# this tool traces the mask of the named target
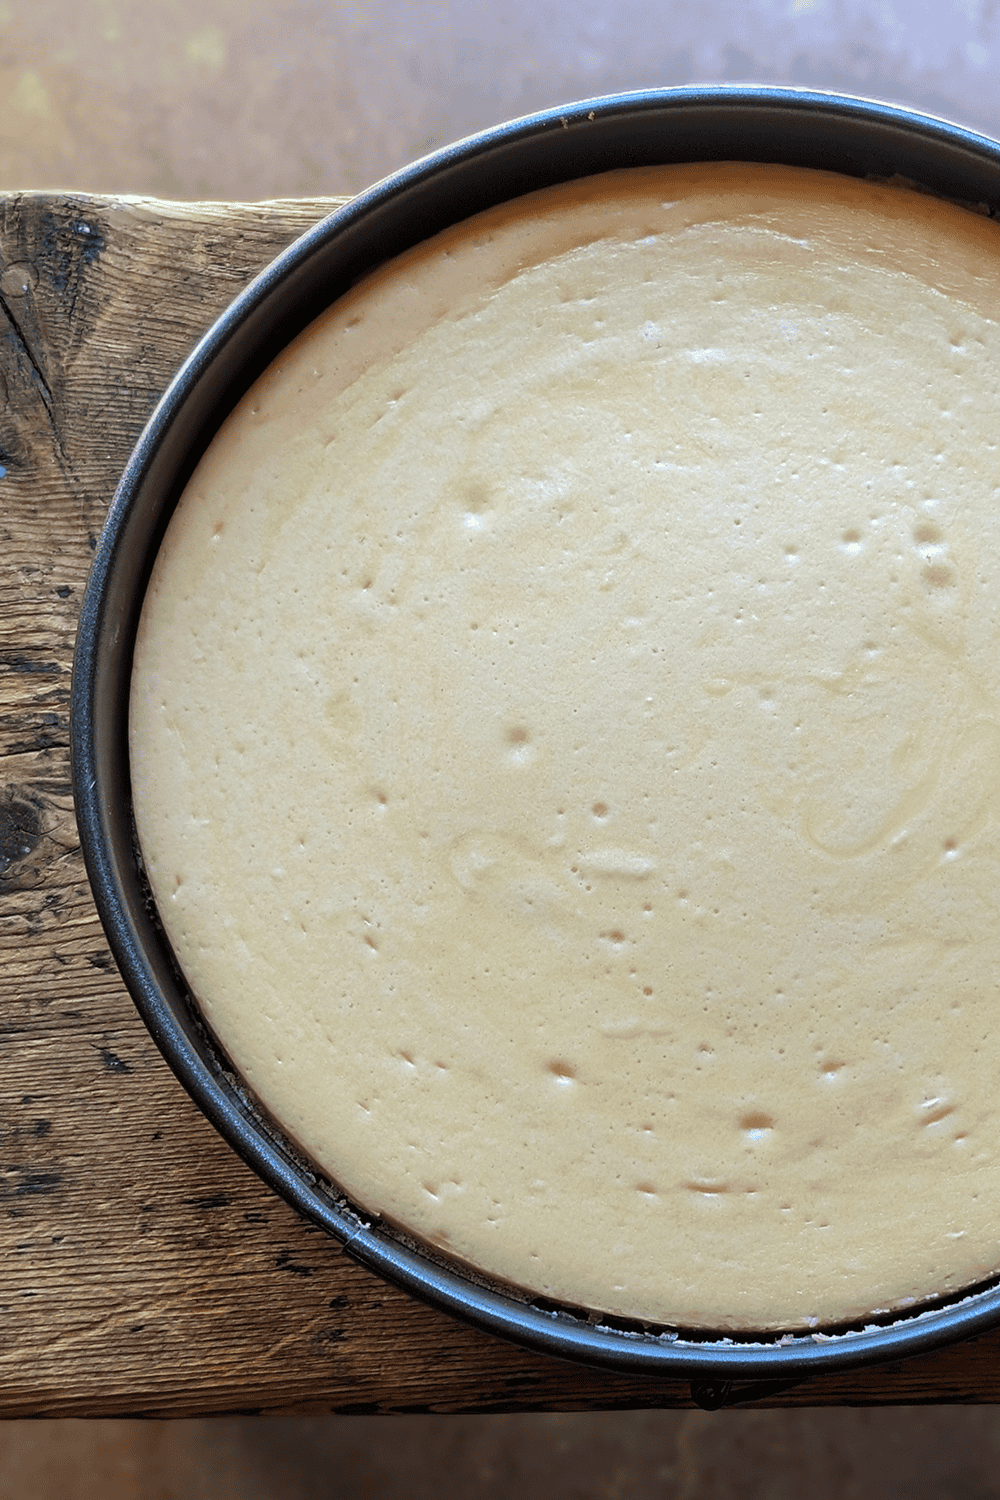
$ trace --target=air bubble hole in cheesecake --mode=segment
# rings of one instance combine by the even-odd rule
[[[794,169],[713,164],[618,173],[537,193],[446,232],[361,282],[285,352],[226,423],[197,468],[167,532],[143,610],[132,690],[132,772],[139,839],[162,921],[208,1023],[247,1082],[294,1140],[363,1209],[528,1294],[626,1319],[713,1330],[818,1329],[926,1302],[1000,1271],[1000,488],[996,224],[922,194]]]

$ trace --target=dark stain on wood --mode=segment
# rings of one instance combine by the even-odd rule
[[[188,1206],[200,1210],[229,1207],[231,1200],[225,1193],[214,1193],[201,1197],[187,1198],[182,1201]]]
[[[274,1264],[277,1269],[286,1271],[294,1275],[302,1277],[311,1277],[314,1273],[315,1268],[304,1264],[293,1259],[293,1252],[289,1250],[283,1250],[275,1257]]]
[[[57,1190],[63,1182],[64,1173],[56,1171],[42,1171],[23,1169],[18,1169],[19,1180],[13,1190],[13,1196],[18,1198],[49,1195]]]
[[[58,662],[41,660],[23,653],[5,652],[0,652],[0,669],[4,669],[13,673],[56,675],[65,669]]]
[[[105,1070],[110,1073],[129,1074],[133,1073],[133,1068],[112,1050],[103,1045],[99,1050]]]
[[[105,972],[110,972],[113,968],[113,961],[109,952],[104,951],[87,955],[87,962],[93,967],[101,970]]]
[[[54,733],[50,729],[42,727],[37,729],[29,738],[20,740],[11,739],[6,751],[6,755],[31,755],[52,750],[68,750],[68,726],[62,733]]]
[[[43,827],[40,800],[32,793],[12,785],[0,793],[0,890],[3,889],[6,874],[9,869],[27,858],[35,848],[42,836]]]
[[[11,716],[0,713],[0,766],[16,772],[0,790],[0,896],[3,900],[3,915],[23,925],[20,929],[31,936],[62,918],[68,885],[75,885],[84,878],[82,868],[62,858],[79,850],[70,796],[63,795],[64,764],[51,765],[68,759],[68,747],[38,743],[48,738],[48,729],[31,736],[27,745],[13,737]],[[33,716],[29,711],[23,715],[22,730]],[[53,768],[60,773],[55,781],[47,773]]]
[[[39,280],[59,296],[67,323],[71,325],[78,322],[87,328],[92,320],[87,315],[92,298],[87,271],[95,265],[105,247],[105,228],[96,216],[81,214],[71,199],[64,205],[51,202],[47,210],[28,220],[34,241],[31,258],[39,273]]]

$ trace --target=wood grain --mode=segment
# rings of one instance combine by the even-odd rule
[[[58,195],[17,195],[0,204],[0,710],[0,1417],[234,1412],[496,1411],[688,1405],[688,1384],[609,1375],[529,1353],[476,1332],[383,1284],[271,1194],[219,1139],[168,1071],[135,1012],[113,965],[90,895],[79,849],[70,790],[68,710],[75,623],[93,549],[117,479],[146,418],[181,360],[218,313],[277,252],[336,205],[334,200],[215,206]],[[803,1385],[770,1404],[1000,1401],[1000,1332],[937,1355]]]

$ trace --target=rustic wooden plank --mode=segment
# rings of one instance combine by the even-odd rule
[[[0,1415],[191,1415],[219,1411],[496,1411],[688,1405],[688,1384],[611,1375],[535,1355],[478,1333],[384,1285],[263,1187],[216,1135],[171,1075],[140,1022],[113,965],[86,882],[73,815],[69,771],[69,688],[76,617],[93,549],[116,481],[143,423],[174,370],[209,323],[275,253],[334,206],[332,200],[245,205],[182,204],[76,196],[20,195],[0,201],[0,955]],[[1000,1401],[999,1333],[924,1359],[811,1382],[768,1404]]]

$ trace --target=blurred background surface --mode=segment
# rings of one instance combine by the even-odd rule
[[[115,1421],[0,1424],[0,1494],[7,1500],[896,1500],[994,1500],[1000,1493],[1000,1428],[995,1408],[931,1408],[906,1409],[595,1413],[433,1417],[223,1418],[168,1423]]]
[[[775,82],[886,98],[1000,134],[1000,29],[994,0],[684,0],[148,0],[7,0],[0,5],[0,181],[5,188],[52,187],[185,198],[252,199],[356,192],[417,155],[508,117],[597,94],[657,85],[723,81]]]
[[[727,81],[773,82],[883,97],[1000,136],[1000,5],[994,0],[755,0],[737,6],[717,0],[209,0],[8,0],[0,5],[0,190],[51,188],[197,199],[252,199],[351,193],[439,145],[513,115],[601,93],[666,84]],[[981,1500],[1000,1495],[1000,1420],[994,1408],[868,1411],[656,1412],[443,1418],[222,1419],[171,1423],[0,1423],[0,1496],[14,1500],[297,1500],[301,1497],[484,1497],[707,1500],[904,1496],[909,1500]]]

